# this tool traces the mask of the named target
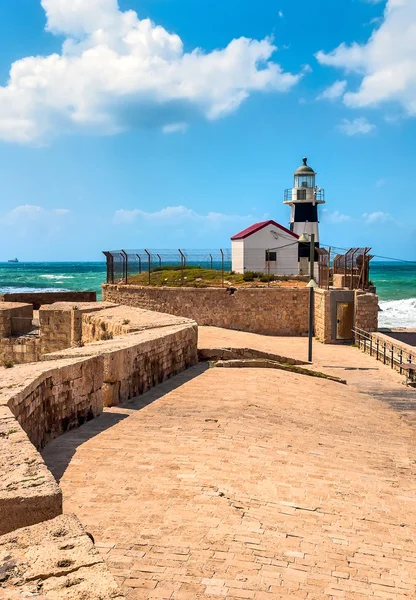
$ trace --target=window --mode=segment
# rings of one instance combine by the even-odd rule
[[[297,200],[306,200],[306,189],[298,189],[297,192]]]
[[[270,251],[266,250],[266,262],[276,262],[277,260],[277,252],[273,251]]]

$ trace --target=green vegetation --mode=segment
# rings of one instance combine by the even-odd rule
[[[186,266],[182,269],[177,266],[167,266],[165,267],[155,267],[150,273],[150,285],[162,287],[160,286],[176,287],[181,286],[201,288],[208,287],[220,287],[222,284],[222,274],[220,270],[208,269],[196,266]],[[247,272],[243,274],[238,274],[232,271],[224,272],[224,285],[237,287],[246,286],[255,287],[256,285],[263,287],[265,283],[274,282],[301,281],[294,278],[283,276],[268,275],[262,272]],[[128,282],[135,285],[149,285],[149,275],[148,271],[129,277]]]
[[[11,360],[4,359],[2,363],[4,368],[9,369],[14,367],[14,362]]]

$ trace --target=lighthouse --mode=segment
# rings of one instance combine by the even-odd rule
[[[290,230],[300,237],[304,233],[309,239],[312,233],[315,235],[315,245],[319,248],[319,230],[318,207],[321,204],[325,204],[324,194],[324,190],[316,186],[316,177],[317,173],[307,163],[308,158],[304,157],[302,165],[294,172],[294,184],[293,188],[285,190],[284,204],[291,206]],[[299,273],[307,272],[310,251],[309,244],[301,244],[299,246]]]

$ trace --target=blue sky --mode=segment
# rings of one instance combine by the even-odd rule
[[[284,189],[292,186],[292,173],[305,155],[318,173],[318,185],[325,188],[327,203],[320,216],[322,243],[343,247],[369,245],[380,255],[416,259],[414,182],[416,125],[416,7],[412,0],[366,1],[246,0],[88,0],[7,0],[0,3],[0,134],[1,220],[0,261],[16,256],[23,260],[100,260],[101,250],[113,248],[203,248],[228,247],[230,236],[256,221],[273,218],[287,226],[290,210],[282,204]]]

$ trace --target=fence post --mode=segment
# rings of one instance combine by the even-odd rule
[[[161,269],[162,265],[162,260],[160,254],[157,254],[157,256],[159,260],[159,266]]]
[[[179,254],[180,252],[181,260],[181,286],[184,286],[184,276],[185,260],[185,256],[182,252],[181,249],[178,249]]]
[[[400,374],[402,374],[402,368],[401,366],[403,362],[403,352],[401,348],[400,350],[399,356],[400,360]]]
[[[366,353],[367,339],[364,335],[364,353]]]
[[[222,249],[220,249],[220,251],[222,259],[222,287],[224,287],[224,254]]]
[[[371,334],[370,335],[370,358],[372,355],[372,350],[373,340]]]
[[[210,269],[213,270],[213,259],[212,254],[209,254],[210,258]]]
[[[139,254],[136,254],[137,259],[138,257],[139,265],[139,274],[141,274],[142,270],[141,258]]]
[[[384,366],[386,363],[386,342],[384,342]]]
[[[376,359],[378,362],[379,358],[379,339],[377,339],[376,350]]]
[[[391,351],[391,367],[393,370],[394,366],[394,346],[393,344],[390,353]]]
[[[150,285],[151,281],[151,256],[150,252],[146,249],[145,250],[146,255],[147,253],[148,259],[148,285]]]
[[[120,253],[123,257],[123,269],[124,283],[127,284],[128,282],[128,257],[127,253],[123,250],[122,249]]]

